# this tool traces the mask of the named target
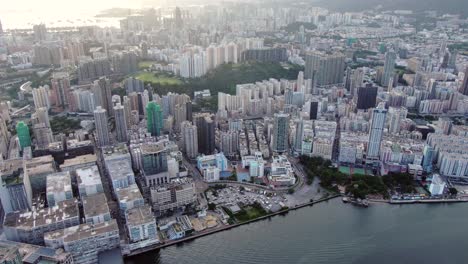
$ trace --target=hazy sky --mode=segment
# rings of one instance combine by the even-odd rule
[[[71,9],[82,10],[98,10],[102,9],[116,6],[121,7],[138,7],[142,4],[140,0],[0,0],[0,9],[4,10],[0,12],[7,10],[11,11],[16,10],[24,10],[33,9],[34,11],[55,10]]]

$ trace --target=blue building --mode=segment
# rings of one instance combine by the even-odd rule
[[[429,173],[431,173],[433,169],[433,164],[434,152],[435,152],[434,148],[428,145],[427,144],[424,148],[423,153],[423,165],[422,165],[424,172]]]
[[[217,153],[217,154],[202,156],[198,157],[197,162],[197,167],[201,172],[204,168],[214,166],[223,171],[227,170],[228,166],[228,161],[224,154],[222,153]]]

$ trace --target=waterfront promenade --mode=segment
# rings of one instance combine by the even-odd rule
[[[149,251],[156,250],[164,248],[189,241],[205,236],[237,227],[262,220],[264,220],[277,215],[282,215],[287,213],[290,211],[299,209],[304,207],[311,206],[315,204],[324,202],[342,196],[339,194],[335,194],[318,200],[309,202],[302,204],[283,210],[273,213],[254,219],[240,223],[219,227],[208,230],[186,237],[180,239],[174,240],[169,241],[143,248],[138,249],[124,255],[124,257],[128,257],[133,256],[144,253]]]

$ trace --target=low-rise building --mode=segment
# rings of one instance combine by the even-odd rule
[[[135,184],[135,176],[133,171],[131,165],[130,161],[126,159],[120,160],[110,160],[105,162],[106,166],[112,185],[114,193],[116,193],[118,189],[125,188]]]
[[[158,187],[153,187],[151,190],[151,198],[154,208],[156,212],[162,212],[173,209],[185,206],[191,204],[196,201],[196,197],[194,185],[190,179],[186,178],[182,178],[180,179],[176,179],[172,181],[168,184]]]
[[[283,155],[274,156],[271,165],[271,171],[268,177],[269,182],[271,186],[278,187],[282,187],[291,186],[295,184],[296,180],[292,166],[287,157]]]
[[[66,159],[62,165],[60,165],[60,169],[63,171],[73,171],[80,168],[90,167],[91,166],[96,165],[97,157],[95,154],[88,154],[84,155],[78,156],[77,157],[70,159]]]
[[[8,240],[26,243],[37,244],[41,244],[44,242],[43,237],[44,233],[78,225],[80,224],[79,215],[78,204],[76,200],[66,200],[57,203],[55,206],[34,211],[31,212],[23,211],[8,213],[5,218],[4,225],[4,232]]]
[[[24,164],[24,173],[25,177],[28,177],[31,185],[32,195],[35,197],[40,194],[44,193],[46,189],[46,181],[47,175],[55,173],[56,171],[55,161],[51,155],[46,156],[38,157],[30,160],[26,160]]]
[[[431,183],[429,187],[429,192],[430,192],[432,196],[443,195],[444,193],[445,188],[446,184],[439,174],[434,174],[432,178],[432,179]]]
[[[94,166],[80,168],[76,170],[77,179],[79,194],[81,198],[94,194],[103,192],[103,188],[99,171],[97,165],[92,165]]]
[[[123,217],[126,215],[127,211],[133,208],[139,207],[144,205],[144,199],[137,185],[133,184],[126,188],[118,189],[116,193],[117,198],[119,205],[121,216]]]
[[[44,240],[47,247],[56,248],[64,247],[65,251],[71,253],[73,257],[73,262],[77,264],[90,264],[98,262],[98,254],[101,252],[113,249],[118,248],[120,244],[119,231],[116,220],[112,219],[112,220],[97,224],[84,224],[55,231],[44,234]]]
[[[47,187],[46,191],[47,199],[48,206],[51,207],[55,206],[58,202],[68,200],[73,198],[71,183],[71,177],[69,172],[60,172],[56,173],[47,175]]]
[[[62,249],[54,249],[25,243],[21,243],[7,240],[0,240],[0,247],[5,248],[5,247],[9,248],[6,253],[7,255],[1,254],[5,256],[10,259],[16,254],[15,249],[17,249],[20,257],[19,262],[4,262],[0,257],[0,263],[10,263],[15,264],[28,263],[46,263],[69,264],[74,264],[73,259],[71,254],[66,252]]]
[[[223,153],[216,153],[218,154],[209,155],[205,155],[198,157],[197,162],[197,168],[201,171],[205,168],[214,166],[220,169],[220,171],[224,171],[226,170],[228,166],[228,162],[226,157],[225,157]]]
[[[188,216],[184,215],[180,217],[176,217],[176,221],[168,228],[167,233],[169,239],[173,240],[182,238],[186,236],[188,232],[192,231],[193,227]]]
[[[96,224],[105,222],[110,220],[111,217],[106,197],[104,193],[100,193],[91,195],[82,198],[83,210],[85,222],[91,224]]]
[[[135,208],[129,209],[126,215],[126,223],[128,234],[129,240],[132,248],[138,248],[148,246],[159,242],[157,231],[156,221],[149,205],[145,205]]]

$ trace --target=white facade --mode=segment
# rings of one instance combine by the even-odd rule
[[[387,111],[384,103],[380,103],[377,108],[376,107],[373,111],[371,126],[369,135],[369,139],[367,149],[367,159],[379,159],[380,153],[381,143],[384,131],[385,126],[385,122]]]

